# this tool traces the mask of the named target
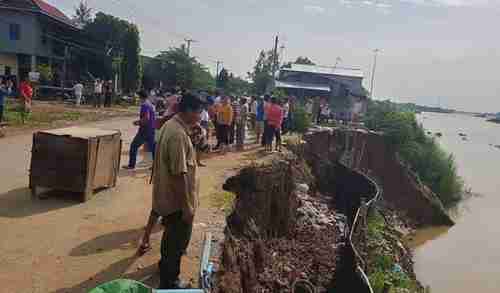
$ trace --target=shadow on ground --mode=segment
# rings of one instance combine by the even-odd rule
[[[49,191],[44,193],[44,196],[48,196],[46,200],[34,199],[31,196],[31,191],[28,187],[22,188],[14,189],[0,195],[0,217],[19,218],[27,217],[48,212],[51,211],[69,207],[79,204],[79,199],[81,195],[68,192],[54,191]]]
[[[131,256],[114,263],[87,280],[80,283],[70,288],[62,288],[52,292],[53,293],[69,293],[86,292],[104,283],[121,278],[141,281],[147,285],[153,287],[155,287],[159,278],[155,276],[158,268],[156,264],[150,266],[142,269],[137,269],[137,271],[126,273],[136,262],[139,258],[139,256],[135,254]]]
[[[98,236],[95,238],[85,242],[74,248],[70,251],[70,256],[85,256],[102,253],[108,251],[116,249],[130,249],[130,247],[136,245],[139,241],[143,234],[144,229],[141,228],[137,229],[133,229],[122,231],[114,232]],[[155,225],[153,230],[153,234],[162,231],[162,225]]]

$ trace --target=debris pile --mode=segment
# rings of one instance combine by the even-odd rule
[[[229,217],[225,243],[223,244],[222,261],[216,284],[216,292],[292,292],[292,286],[297,282],[303,280],[321,293],[331,287],[334,278],[339,248],[344,243],[345,217],[337,215],[333,207],[334,198],[312,192],[313,179],[304,162],[288,159],[276,161],[267,166],[253,166],[242,171],[239,176],[229,179],[225,187],[238,195],[234,211]]]

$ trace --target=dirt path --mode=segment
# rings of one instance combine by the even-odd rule
[[[0,220],[0,285],[0,292],[32,293],[39,292],[83,292],[103,282],[123,277],[146,281],[149,285],[155,286],[158,278],[155,274],[159,257],[160,226],[152,237],[153,250],[141,258],[135,256],[137,243],[150,210],[151,200],[151,187],[148,183],[149,175],[148,170],[138,170],[134,172],[122,171],[116,189],[102,191],[89,202],[82,204],[66,194],[55,195],[46,200],[31,200],[27,184],[31,142],[31,135],[6,137],[0,141]],[[224,179],[251,159],[256,150],[239,153],[231,153],[223,157],[216,157],[206,160],[208,168],[200,168],[201,186],[201,207],[195,218],[194,232],[188,255],[183,264],[182,275],[186,279],[196,278],[203,235],[207,231],[215,232],[215,238],[220,238],[224,223],[224,212],[214,207],[211,199],[221,188]],[[135,130],[131,124],[132,118],[121,118],[89,124],[96,127],[122,130],[124,143],[123,163],[127,158],[126,152]]]

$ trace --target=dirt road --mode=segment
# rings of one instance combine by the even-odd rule
[[[122,277],[143,280],[150,285],[155,286],[158,278],[155,274],[159,257],[160,226],[152,237],[153,250],[141,258],[134,255],[151,205],[151,187],[148,183],[149,173],[146,169],[134,171],[121,171],[117,187],[111,190],[102,191],[90,201],[83,204],[65,194],[53,194],[48,200],[31,200],[28,187],[28,174],[31,144],[31,135],[24,135],[3,138],[0,143],[0,293],[68,292],[83,292],[103,282]],[[196,276],[203,233],[207,231],[215,232],[215,237],[219,237],[224,224],[224,213],[218,208],[214,208],[210,198],[219,191],[225,178],[235,171],[252,156],[253,151],[241,153],[234,153],[205,160],[209,167],[200,169],[201,185],[201,207],[195,219],[194,233],[187,259],[183,263],[183,277],[189,279]],[[119,118],[112,120],[94,123],[88,125],[108,129],[118,129],[122,131],[124,142],[122,162],[126,161],[129,144],[135,132],[131,118]]]

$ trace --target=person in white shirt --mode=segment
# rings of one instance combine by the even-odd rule
[[[255,129],[256,122],[257,108],[258,104],[257,97],[253,96],[251,99],[251,101],[249,103],[250,107],[249,112],[250,121],[252,129]]]
[[[313,102],[309,99],[308,99],[305,105],[305,109],[307,113],[307,114],[312,115],[313,113]]]
[[[76,99],[76,104],[78,107],[81,103],[83,93],[84,85],[79,82],[77,82],[74,86],[73,88]]]
[[[330,108],[328,104],[324,104],[323,106],[322,104],[320,115],[320,121],[323,122],[327,122],[328,124],[330,117],[330,112],[331,114]]]
[[[97,79],[94,84],[94,106],[97,108],[101,106],[102,95],[103,91],[103,84],[101,80],[99,79]]]
[[[282,132],[282,134],[286,134],[288,132],[289,128],[289,115],[290,107],[289,100],[290,99],[286,98],[282,106],[283,112]]]

